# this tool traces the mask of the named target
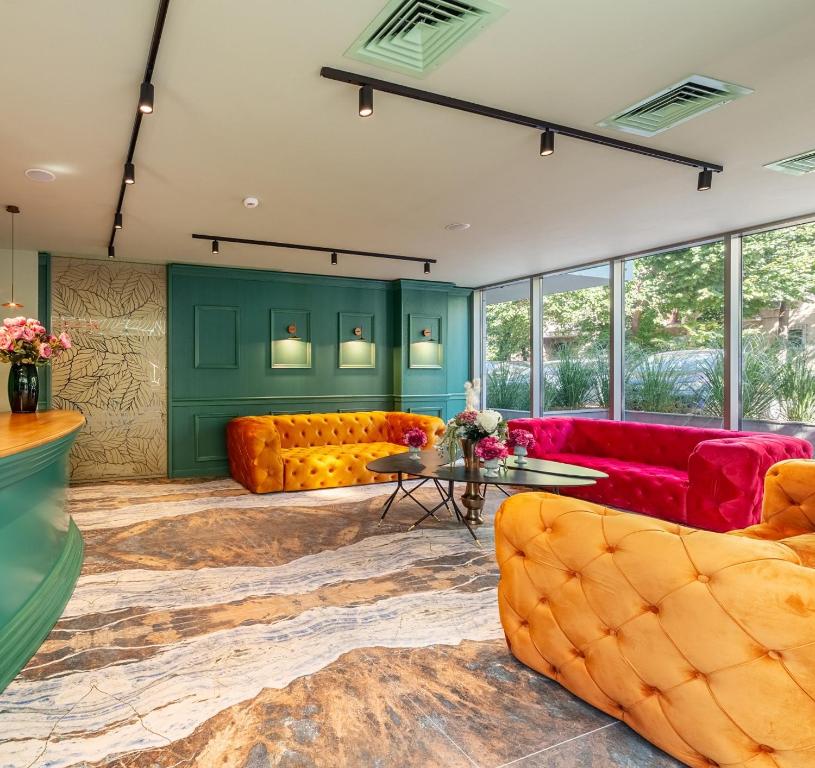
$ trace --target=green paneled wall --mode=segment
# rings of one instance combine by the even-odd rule
[[[226,422],[238,415],[392,409],[449,417],[464,405],[463,382],[470,377],[470,291],[449,284],[418,281],[380,281],[238,269],[169,265],[168,274],[169,475],[174,476],[215,475],[228,473],[224,434]],[[440,368],[411,367],[410,344],[430,345],[441,342]],[[419,316],[425,326],[428,318],[437,318],[432,342],[413,338]],[[362,341],[354,340],[353,327],[362,328]],[[422,355],[414,355],[414,366]]]

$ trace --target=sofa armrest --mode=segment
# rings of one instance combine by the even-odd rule
[[[263,493],[283,490],[284,486],[283,463],[281,451],[281,439],[272,417],[254,416],[235,418],[227,424],[227,451],[232,477],[253,493]]]
[[[783,543],[755,540],[689,528],[634,514],[617,512],[580,500],[535,493],[519,494],[504,502],[496,517],[496,551],[500,569],[498,593],[501,620],[510,649],[518,659],[629,726],[688,765],[742,765],[764,744],[768,752],[781,749],[791,765],[797,756],[803,766],[811,757],[815,703],[806,692],[815,654],[815,570],[802,565],[799,556]]]
[[[522,429],[532,433],[535,438],[535,445],[529,453],[530,457],[537,458],[553,453],[560,453],[567,449],[568,442],[572,429],[572,419],[567,417],[545,417],[543,418],[523,418],[513,419],[508,422],[508,430]]]
[[[717,438],[700,442],[692,451],[688,463],[687,524],[720,532],[743,528],[760,522],[764,478],[770,467],[781,460],[799,457],[812,448],[803,441],[771,435],[754,434],[746,435],[742,434],[729,438]]]
[[[806,534],[815,533],[815,460],[792,459],[777,463],[767,472],[764,483],[764,498],[762,512],[762,524],[743,533],[761,538],[781,539]]]
[[[445,425],[441,419],[433,416],[400,412],[389,412],[386,416],[388,424],[389,442],[401,445],[405,431],[415,427],[423,430],[428,438],[428,448],[432,447],[444,433]]]

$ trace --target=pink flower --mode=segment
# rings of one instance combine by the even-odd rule
[[[21,316],[14,318],[5,318],[3,321],[4,326],[8,328],[17,326],[21,326],[25,325],[26,319]]]
[[[475,448],[475,452],[478,457],[486,461],[489,460],[498,459],[506,457],[508,453],[506,446],[496,437],[489,436],[479,441]]]
[[[10,333],[4,327],[0,329],[0,350],[9,350],[13,349],[14,341]]]
[[[414,427],[405,431],[402,442],[406,445],[417,448],[424,448],[427,443],[427,436],[425,432],[418,427]]]
[[[37,335],[42,335],[46,334],[46,330],[44,326],[42,326],[38,321],[30,326],[33,332]]]
[[[21,329],[21,333],[20,338],[25,341],[33,341],[36,335],[32,328],[24,325]]]
[[[71,339],[68,333],[63,331],[59,336],[59,343],[63,349],[71,349],[72,345]]]
[[[39,352],[40,358],[46,360],[50,359],[53,351],[51,346],[46,343],[40,345]]]
[[[533,448],[536,442],[533,434],[527,430],[521,429],[510,430],[508,437],[507,444],[509,448],[522,447],[528,450]]]
[[[21,339],[23,332],[23,328],[17,325],[12,325],[9,329],[9,333],[14,340],[18,340]]]
[[[478,412],[473,410],[466,410],[459,413],[455,416],[455,420],[460,424],[464,424],[473,423],[477,420],[478,416]]]

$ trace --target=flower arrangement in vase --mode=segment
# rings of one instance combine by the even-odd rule
[[[498,474],[498,469],[499,461],[507,457],[508,451],[504,442],[495,436],[487,436],[479,441],[475,448],[475,454],[484,461],[486,476],[494,476]]]
[[[527,459],[528,451],[534,448],[536,442],[533,434],[527,430],[521,429],[515,429],[509,431],[507,443],[507,447],[512,450],[513,454],[516,458],[516,464],[521,467],[527,463]]]
[[[402,443],[408,446],[410,457],[415,460],[419,460],[421,450],[426,446],[428,441],[427,434],[421,429],[416,426],[405,431],[402,439]]]
[[[5,318],[0,329],[0,362],[11,364],[8,386],[9,401],[12,412],[19,413],[27,413],[36,411],[39,393],[39,380],[37,367],[50,363],[54,356],[63,351],[71,348],[71,340],[69,335],[63,331],[58,337],[48,333],[43,325],[37,319],[21,317]]]
[[[502,415],[496,410],[472,410],[468,409],[459,413],[447,422],[446,429],[442,441],[447,450],[450,462],[454,462],[460,450],[464,457],[466,466],[468,460],[474,460],[475,456],[473,452],[475,444],[487,437],[494,436],[502,439],[506,434],[507,427]]]

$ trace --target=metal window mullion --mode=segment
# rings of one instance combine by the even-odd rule
[[[742,240],[740,235],[730,235],[725,238],[724,335],[723,420],[725,429],[739,430],[741,425],[742,333]]]
[[[472,349],[472,377],[481,380],[481,408],[486,406],[486,392],[487,380],[485,367],[486,353],[485,345],[487,332],[486,323],[485,298],[485,290],[476,290],[473,295],[472,305],[473,309],[471,349]]]
[[[541,278],[531,278],[530,284],[531,327],[530,380],[531,393],[530,404],[530,416],[541,416],[542,394],[541,390],[542,342],[542,320],[543,312]]]
[[[609,418],[616,420],[622,420],[624,412],[624,350],[625,316],[624,303],[625,261],[612,259],[609,263],[611,280],[609,366],[610,395],[609,406]]]

